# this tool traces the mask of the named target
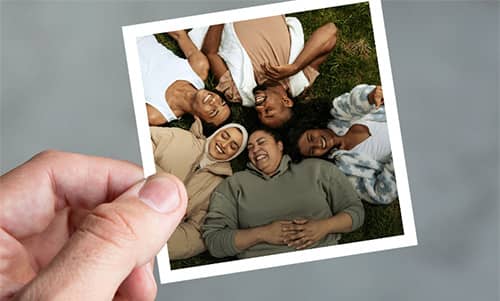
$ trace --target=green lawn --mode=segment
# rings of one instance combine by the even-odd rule
[[[330,100],[339,95],[349,91],[356,85],[361,83],[374,84],[380,84],[380,80],[374,40],[368,3],[363,3],[333,8],[292,14],[302,22],[306,40],[316,28],[328,22],[334,22],[338,28],[337,45],[327,61],[320,66],[320,75],[308,92],[307,98],[325,97]],[[366,216],[364,224],[361,228],[351,233],[343,235],[341,243],[372,239],[403,234],[399,202],[395,200],[391,205],[383,206],[378,206],[365,203]],[[172,269],[218,262],[223,260],[216,260],[206,252],[198,256],[185,260],[172,261]],[[248,109],[237,106],[232,106],[233,120],[249,126],[256,121],[255,116]],[[182,57],[182,52],[167,34],[157,34],[156,36],[159,41],[178,55]],[[246,156],[243,152],[232,164],[234,171],[242,170],[246,162]],[[188,128],[193,119],[186,118],[181,121],[174,123],[173,126]],[[215,86],[213,77],[209,76],[207,86],[210,90]]]

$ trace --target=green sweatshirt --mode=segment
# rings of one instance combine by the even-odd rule
[[[290,158],[285,155],[282,159],[277,173],[271,177],[262,173],[250,163],[247,170],[236,173],[219,184],[211,196],[209,210],[203,228],[203,236],[206,245],[211,254],[216,257],[236,256],[240,258],[245,258],[291,251],[296,250],[285,245],[273,245],[265,243],[258,244],[243,251],[236,249],[234,242],[234,235],[238,229],[247,229],[265,225],[277,220],[289,220],[302,218],[311,219],[326,219],[340,212],[345,212],[351,216],[353,223],[353,230],[361,226],[364,219],[364,209],[360,199],[350,183],[342,172],[333,164],[327,161],[319,159],[307,159],[298,164],[291,163]],[[337,244],[340,234],[330,234],[311,247],[319,247]]]

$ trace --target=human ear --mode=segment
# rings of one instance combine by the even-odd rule
[[[281,152],[283,152],[284,146],[283,148],[283,143],[280,141],[278,141],[278,147]]]
[[[293,100],[288,97],[289,96],[284,95],[282,98],[282,101],[285,107],[289,107],[289,108],[293,107],[294,103]]]

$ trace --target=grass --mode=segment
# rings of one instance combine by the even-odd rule
[[[379,85],[380,81],[379,73],[369,7],[367,3],[356,4],[292,14],[300,20],[304,29],[304,33],[306,40],[315,29],[328,22],[334,22],[338,28],[337,45],[326,61],[320,67],[320,74],[307,94],[307,98],[325,97],[330,100],[339,95],[349,91],[357,84],[363,83]],[[385,206],[380,206],[364,203],[366,216],[363,226],[354,232],[343,235],[340,243],[367,240],[403,234],[403,230],[399,203],[396,199],[392,204]],[[172,269],[201,265],[230,260],[234,258],[215,259],[206,252],[190,259],[171,261]],[[233,120],[250,127],[258,122],[253,110],[234,105],[232,108]],[[182,57],[182,52],[174,41],[166,34],[157,34],[156,37],[158,41]],[[235,171],[245,169],[246,157],[244,153],[231,163]],[[189,118],[184,118],[168,126],[176,126],[188,129],[193,119]],[[209,90],[215,88],[215,80],[210,74],[206,85]]]

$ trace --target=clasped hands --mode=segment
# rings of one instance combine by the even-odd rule
[[[290,221],[276,221],[263,227],[264,235],[264,239],[267,243],[279,245],[287,245],[298,250],[307,248],[316,243],[327,235],[329,234],[328,227],[325,220],[299,219],[295,219]]]

